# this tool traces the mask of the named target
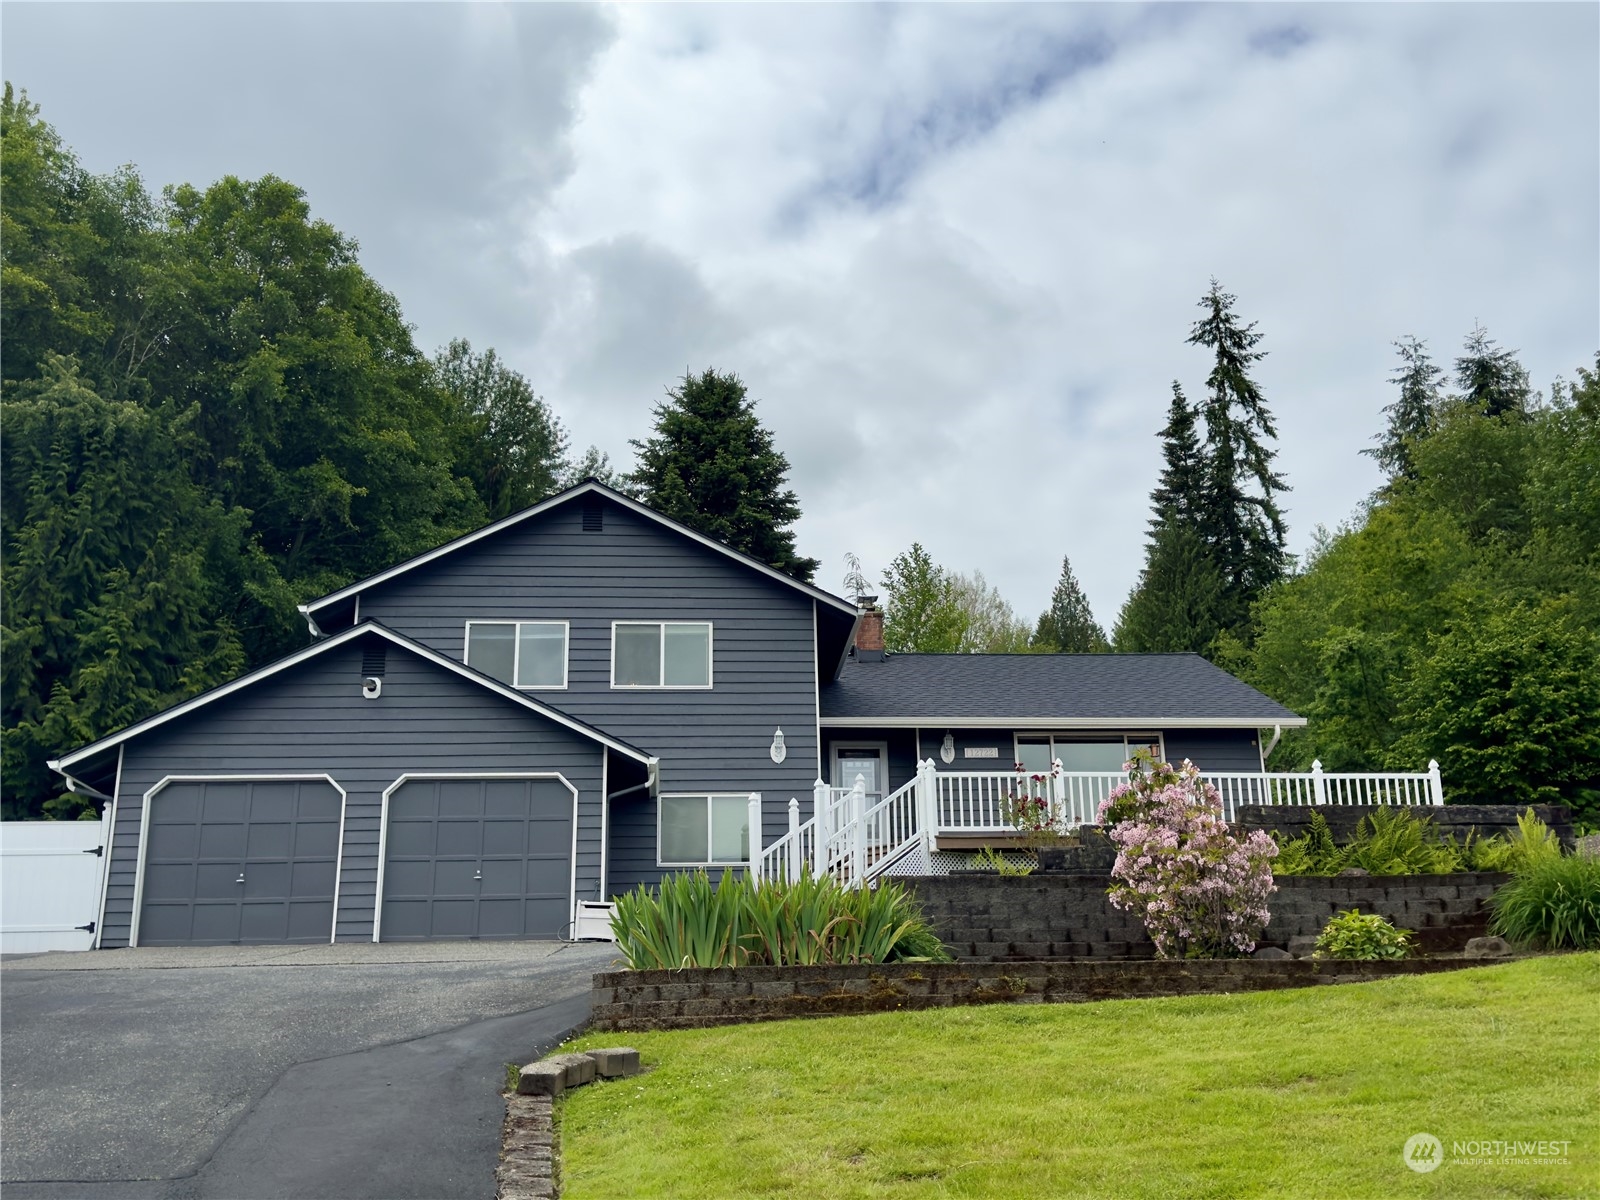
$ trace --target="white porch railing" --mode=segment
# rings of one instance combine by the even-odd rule
[[[1011,772],[940,771],[931,759],[920,763],[915,778],[880,801],[869,804],[861,775],[850,790],[833,788],[819,780],[813,787],[814,818],[801,824],[798,799],[790,798],[788,832],[751,857],[751,871],[757,878],[772,879],[830,874],[847,886],[856,886],[877,876],[919,842],[930,856],[939,833],[1002,833],[1016,830],[1005,816],[1018,787],[1049,802],[1068,828],[1097,823],[1099,805],[1128,777],[1124,772],[1065,772],[1056,761],[1054,774],[1037,779]],[[1442,805],[1444,801],[1439,765],[1431,761],[1427,773],[1326,773],[1316,761],[1310,773],[1208,772],[1201,777],[1219,791],[1226,821],[1235,821],[1239,807],[1247,805]],[[750,794],[750,845],[762,846],[760,794]]]

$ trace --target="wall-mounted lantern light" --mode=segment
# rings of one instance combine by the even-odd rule
[[[785,737],[780,727],[775,732],[769,751],[769,755],[774,763],[780,764],[785,761],[787,753]]]
[[[944,763],[949,764],[955,760],[955,741],[952,733],[947,732],[941,743],[940,750],[940,757]]]

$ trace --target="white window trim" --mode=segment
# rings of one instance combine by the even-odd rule
[[[372,943],[380,943],[391,796],[406,783],[415,780],[445,781],[454,780],[550,780],[558,783],[571,793],[573,807],[569,883],[569,933],[575,920],[578,864],[579,789],[561,772],[444,771],[440,772],[405,772],[383,790],[380,800],[380,821],[378,861],[374,901]]]
[[[748,804],[750,793],[683,792],[679,793],[663,793],[657,797],[657,822],[656,831],[657,865],[663,867],[735,868],[749,865],[748,853],[746,859],[718,861],[709,859],[711,836],[711,800],[716,799],[738,799]],[[707,807],[707,858],[703,860],[669,861],[662,858],[662,822],[665,804],[662,802],[669,799],[704,799]],[[750,831],[750,837],[754,837],[754,831]]]
[[[1098,731],[1073,729],[1069,730],[1018,730],[1013,737],[1013,764],[1020,762],[1020,741],[1025,738],[1049,738],[1053,741],[1108,742],[1112,735],[1120,736],[1126,749],[1129,742],[1137,741],[1142,745],[1153,744],[1159,747],[1157,761],[1165,761],[1164,735],[1159,732],[1123,731],[1113,730]]]
[[[711,690],[714,684],[714,622],[707,620],[642,620],[629,619],[611,621],[610,687],[614,690],[647,691],[690,691]],[[615,679],[617,635],[619,625],[642,626],[654,625],[661,629],[661,671],[664,679],[665,655],[664,639],[666,626],[702,625],[707,629],[708,641],[707,683],[703,685],[661,684],[619,684]]]
[[[562,620],[531,618],[479,618],[466,621],[463,646],[463,663],[470,667],[470,646],[471,630],[474,625],[512,625],[515,629],[513,637],[513,681],[506,684],[520,691],[546,691],[567,690],[569,683],[570,646],[570,621]],[[561,626],[563,631],[562,680],[559,685],[521,685],[514,682],[520,662],[520,626],[536,624]]]
[[[262,773],[258,774],[177,774],[165,776],[143,793],[132,913],[128,947],[137,948],[139,944],[140,921],[145,883],[146,860],[153,799],[171,783],[243,782],[327,782],[340,796],[339,844],[336,856],[333,901],[333,917],[329,943],[336,943],[341,896],[345,827],[348,791],[330,775],[323,773],[285,774]]]

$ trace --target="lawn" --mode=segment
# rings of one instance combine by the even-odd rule
[[[1600,954],[1589,953],[1365,984],[1241,995],[1039,1006],[999,1006],[795,1021],[691,1031],[585,1036],[575,1047],[627,1043],[641,1049],[647,1074],[572,1092],[559,1106],[564,1197],[587,1197],[901,1196],[1336,1197],[1600,1196]],[[1568,1157],[1557,1165],[1452,1163],[1453,1141],[1514,1138],[1568,1141]],[[1445,1165],[1421,1175],[1402,1164],[1402,1145],[1418,1131],[1442,1140]]]

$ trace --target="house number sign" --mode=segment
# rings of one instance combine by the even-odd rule
[[[965,747],[964,752],[964,757],[970,759],[998,759],[998,747]]]

